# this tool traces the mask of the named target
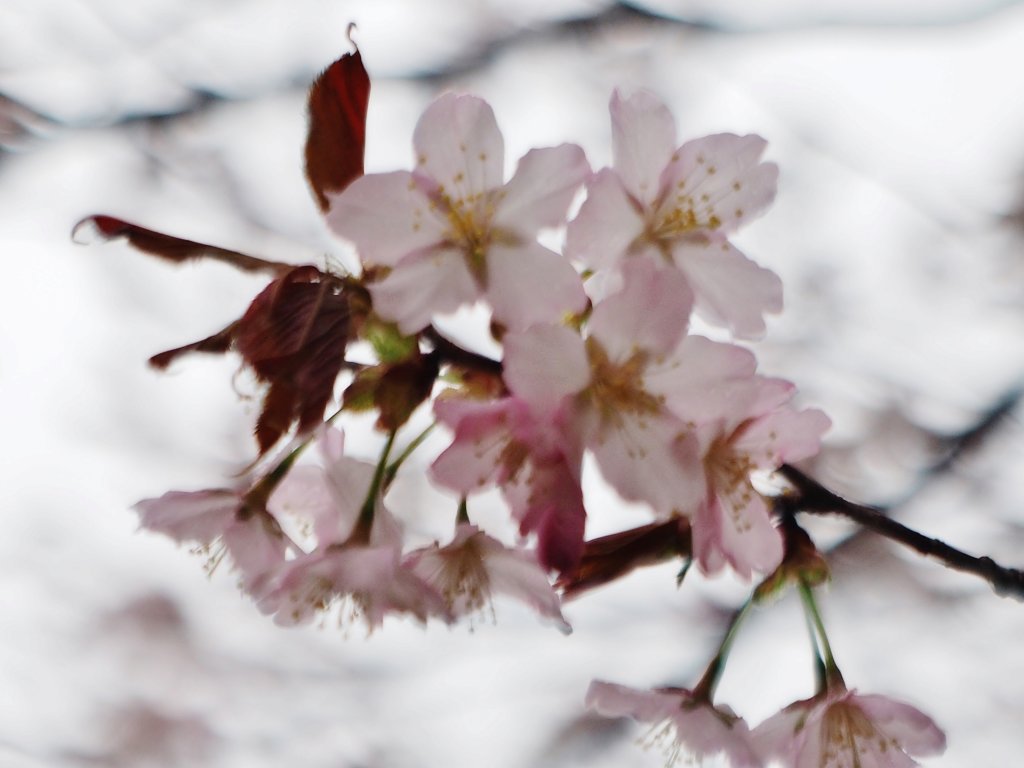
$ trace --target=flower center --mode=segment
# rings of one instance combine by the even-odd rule
[[[650,416],[659,413],[663,407],[664,397],[653,395],[645,389],[643,375],[648,362],[648,354],[642,350],[636,350],[624,363],[613,363],[601,343],[592,337],[586,340],[586,349],[591,369],[591,383],[584,393],[600,416],[602,430],[612,427],[621,428],[625,415]]]
[[[737,452],[731,444],[729,437],[721,437],[713,441],[704,458],[705,471],[718,496],[726,501],[725,507],[733,517],[734,526],[740,531],[750,527],[744,522],[738,514],[748,506],[756,492],[750,482],[750,474],[757,467],[749,455]]]
[[[443,237],[447,244],[463,253],[468,269],[479,286],[484,287],[487,283],[487,272],[486,255],[493,242],[515,243],[513,234],[492,226],[498,203],[503,196],[501,192],[471,193],[455,197],[442,186],[438,190],[439,206],[447,218],[447,225]],[[456,177],[455,182],[461,182],[460,178]]]

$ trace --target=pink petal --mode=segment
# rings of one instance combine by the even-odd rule
[[[273,528],[265,515],[254,515],[248,519],[236,521],[225,530],[222,538],[237,570],[241,573],[243,589],[259,598],[265,587],[276,571],[285,561],[286,541],[279,531]]]
[[[605,169],[596,174],[587,187],[587,197],[575,219],[568,223],[564,252],[567,258],[584,263],[588,267],[595,270],[607,269],[624,257],[633,243],[645,231],[643,218],[630,201],[617,174],[612,169]]]
[[[676,140],[676,128],[674,119],[665,105],[650,92],[640,91],[624,100],[616,89],[612,96],[610,106],[612,123],[613,165],[629,194],[642,204],[650,204],[660,193],[660,175],[672,158]]]
[[[454,199],[470,199],[482,193],[502,187],[504,168],[504,143],[492,109],[486,102],[475,96],[448,93],[439,97],[425,110],[414,131],[413,142],[417,157],[417,172],[432,177],[443,189],[443,193]]]
[[[576,569],[583,552],[586,513],[579,481],[579,466],[562,459],[531,464],[527,473],[502,487],[514,517],[520,521],[520,530],[523,535],[537,533],[537,559],[544,568],[565,573]]]
[[[825,413],[816,409],[798,411],[785,407],[755,420],[734,439],[732,445],[737,452],[746,454],[754,460],[759,468],[774,469],[786,463],[802,460],[816,454],[820,448],[821,438],[831,425],[831,421]]]
[[[729,233],[762,213],[775,198],[779,170],[775,164],[760,162],[766,143],[761,137],[750,135],[742,137],[730,134],[718,134],[687,142],[674,155],[661,178],[662,188],[670,192],[662,206],[693,211],[700,226],[706,229]]]
[[[241,502],[238,492],[226,489],[215,489],[193,492],[171,491],[156,499],[147,499],[137,502],[133,508],[139,515],[141,527],[162,533],[180,542],[191,541],[207,544],[222,534],[225,529],[233,520]]]
[[[431,466],[430,475],[437,483],[466,495],[498,481],[502,473],[501,458],[512,437],[509,424],[508,406],[505,401],[479,403],[459,398],[435,400],[435,410],[440,420],[455,429],[455,437],[451,445],[440,454]]]
[[[495,539],[481,534],[486,539],[487,551],[486,560],[494,591],[507,595],[534,609],[540,616],[553,620],[562,632],[568,635],[572,629],[562,614],[560,600],[550,583],[547,576],[530,553],[523,550],[507,548]]]
[[[719,495],[703,505],[693,521],[693,542],[694,552],[704,574],[714,574],[726,561],[743,579],[749,579],[752,571],[768,573],[778,566],[782,559],[783,547],[781,537],[772,524],[763,498],[745,482],[731,489],[712,489],[711,493]]]
[[[586,308],[587,299],[582,282],[575,270],[565,258],[535,242],[531,241],[515,246],[492,244],[487,255],[488,286],[485,295],[493,309],[495,319],[511,330],[524,330],[534,324],[559,322],[568,315],[580,313]]]
[[[336,234],[355,244],[363,264],[392,266],[408,255],[436,245],[443,240],[444,222],[431,210],[431,203],[415,186],[412,174],[404,171],[383,174],[371,174],[360,177],[338,195],[331,198],[331,206],[326,215],[327,224]]]
[[[663,396],[669,409],[682,420],[698,424],[710,422],[724,417],[749,403],[755,382],[756,359],[749,350],[730,344],[715,342],[700,336],[685,336],[675,353],[649,366],[645,376],[645,383],[649,391]]]
[[[576,332],[562,325],[536,325],[523,332],[507,334],[504,338],[505,355],[503,376],[510,390],[540,412],[553,412],[565,396],[577,393],[590,382],[590,368],[583,341]]]
[[[326,482],[323,468],[311,465],[302,465],[293,467],[274,490],[267,502],[267,509],[277,517],[282,519],[289,514],[313,522],[318,539],[323,535],[328,535],[330,541],[338,540],[331,532],[337,530],[339,512]],[[354,519],[349,521],[349,529]]]
[[[474,301],[478,294],[478,288],[466,264],[461,252],[453,250],[435,250],[428,253],[420,253],[403,259],[390,274],[381,281],[370,285],[374,309],[382,318],[396,322],[402,333],[410,335],[421,330],[429,324],[434,314],[452,312],[463,304]]]
[[[646,690],[639,690],[625,686],[601,681],[592,681],[585,696],[585,706],[607,717],[630,717],[640,722],[658,723],[670,716],[681,705],[681,696]]]
[[[857,695],[853,697],[856,703],[879,730],[886,736],[895,740],[907,754],[921,757],[941,754],[946,748],[946,736],[931,718],[910,705],[875,694]]]
[[[765,334],[764,313],[776,314],[782,310],[782,282],[775,273],[756,264],[725,240],[715,238],[704,241],[696,240],[678,240],[672,248],[672,257],[677,266],[691,283],[696,299],[696,311],[708,322],[728,329],[739,338],[759,338]]]
[[[704,496],[704,477],[695,437],[686,431],[681,423],[666,414],[647,416],[622,413],[616,423],[601,425],[597,414],[588,414],[585,432],[588,436],[586,443],[593,453],[604,477],[625,500],[648,502],[661,518],[678,514],[689,515]]]
[[[599,341],[611,360],[619,363],[626,362],[638,349],[657,357],[663,356],[675,349],[687,329],[692,303],[692,295],[684,277],[673,269],[661,269],[647,259],[634,257],[623,264],[624,285],[622,290],[598,303],[595,307],[588,325],[589,334]]]
[[[565,144],[556,147],[530,150],[519,162],[516,172],[501,192],[500,203],[493,222],[495,226],[533,238],[542,227],[555,227],[564,224],[568,209],[580,187],[590,174],[590,168],[582,149],[575,145]]]

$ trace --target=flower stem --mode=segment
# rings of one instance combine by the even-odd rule
[[[825,628],[812,589],[802,578],[799,583],[799,589],[808,622],[812,630],[812,641],[818,661],[819,688],[825,688],[835,685],[845,687],[841,673],[835,661]],[[821,654],[817,653],[820,646]],[[815,634],[818,639],[815,643]]]
[[[420,434],[415,437],[394,461],[389,464],[385,470],[382,483],[384,491],[390,487],[399,469],[404,462],[426,439],[436,426],[436,422],[426,427]]]
[[[754,602],[750,597],[734,615],[715,656],[709,664],[703,676],[693,690],[693,695],[695,699],[711,703],[718,683],[724,670],[732,646],[741,624],[749,612]]]
[[[383,483],[389,456],[393,446],[397,430],[392,430],[389,434],[376,466],[375,471],[368,492],[361,509],[360,514],[349,540],[368,542],[376,509],[376,502],[382,491]]]

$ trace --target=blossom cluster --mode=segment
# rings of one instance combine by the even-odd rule
[[[489,610],[493,593],[518,599],[565,632],[561,595],[610,580],[666,551],[692,562],[707,576],[727,568],[743,579],[781,573],[793,560],[773,499],[760,492],[757,477],[816,454],[830,421],[822,411],[794,406],[794,384],[760,373],[753,352],[737,343],[763,336],[766,315],[782,310],[782,281],[747,257],[729,239],[741,226],[763,213],[776,194],[777,166],[762,159],[767,144],[760,137],[719,134],[679,144],[673,115],[657,97],[647,92],[611,96],[612,166],[594,171],[581,148],[570,144],[529,150],[506,181],[504,139],[490,105],[476,96],[446,93],[429,105],[413,131],[414,168],[363,175],[361,140],[368,85],[355,56],[313,88],[313,119],[329,76],[342,77],[343,133],[359,150],[341,177],[321,167],[313,125],[307,150],[310,179],[330,230],[355,247],[362,269],[355,276],[218,254],[243,269],[271,268],[278,276],[240,319],[218,334],[153,359],[162,366],[183,352],[237,350],[268,388],[256,432],[264,469],[239,487],[167,494],[137,503],[141,526],[199,547],[212,568],[226,558],[261,611],[288,626],[333,616],[343,623],[363,622],[372,632],[391,614],[449,623]],[[588,704],[606,715],[627,715],[662,727],[673,746],[699,756],[723,752],[737,766],[757,766],[772,758],[793,766],[914,765],[908,755],[940,749],[941,731],[911,707],[829,686],[752,730],[728,708],[711,704],[712,687],[642,691],[596,682],[588,695]],[[427,410],[448,438],[429,466],[431,480],[451,495],[449,541],[410,548],[387,494],[408,453],[422,449],[419,435],[394,457],[412,412]],[[587,514],[606,514],[582,490],[587,455],[617,496],[647,508],[652,524],[597,543],[585,540]],[[464,348],[437,330],[436,319],[472,304],[486,308],[500,360]],[[375,462],[351,455],[335,420],[367,408],[375,411],[387,444]],[[471,522],[472,496],[498,488],[521,537],[510,543]],[[125,234],[141,249],[174,259],[196,255],[162,235],[107,217],[93,217],[92,224],[108,236]],[[347,361],[346,349],[360,340],[376,352],[371,364]],[[340,411],[325,421],[322,416],[340,386]],[[564,233],[562,249],[549,248],[551,230]],[[694,332],[696,327],[712,328],[717,341]],[[316,461],[302,454],[310,443],[319,449]],[[269,449],[291,437],[277,455]]]

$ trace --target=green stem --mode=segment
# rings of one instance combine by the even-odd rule
[[[383,478],[383,489],[389,488],[401,466],[411,455],[427,438],[436,426],[436,422],[426,427],[420,434],[416,436],[395,460],[386,468]]]
[[[368,542],[375,514],[377,498],[381,493],[389,455],[392,449],[397,431],[392,430],[389,434],[375,469],[371,484],[361,509],[360,514],[349,540],[364,543]]]
[[[812,635],[816,633],[818,641],[815,645],[815,652],[818,657],[819,673],[824,680],[819,680],[819,684],[828,687],[834,684],[845,687],[841,673],[835,661],[825,628],[811,588],[802,578],[799,583],[799,588],[806,615],[813,629]],[[820,642],[821,655],[817,655],[818,647]]]
[[[707,701],[711,703],[718,683],[725,668],[728,656],[741,624],[747,615],[754,602],[750,597],[734,615],[715,656],[710,663],[701,679],[693,690],[694,699]]]

